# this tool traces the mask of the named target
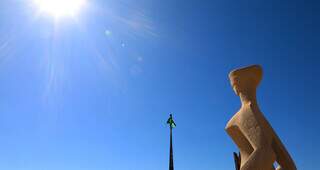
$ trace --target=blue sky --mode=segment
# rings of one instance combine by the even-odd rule
[[[62,18],[58,21],[45,14],[39,14],[31,1],[11,0],[0,0],[0,169],[11,170],[162,170],[168,168],[169,144],[169,129],[165,123],[170,113],[174,114],[177,126],[174,130],[174,144],[175,166],[177,170],[211,169],[230,170],[234,169],[232,152],[238,150],[224,131],[225,124],[239,108],[240,102],[230,86],[227,75],[234,68],[252,64],[261,64],[264,69],[264,78],[258,90],[258,97],[261,108],[291,154],[299,169],[314,170],[320,160],[319,114],[320,95],[319,64],[320,15],[319,10],[320,4],[315,1],[285,1],[269,0],[247,1],[225,0],[198,1],[184,0],[91,0],[76,18]]]

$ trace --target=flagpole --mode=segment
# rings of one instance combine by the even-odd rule
[[[169,166],[169,170],[174,170],[173,157],[173,152],[172,137],[172,126],[170,126],[170,155]]]
[[[174,166],[173,155],[173,146],[172,137],[173,139],[172,130],[175,126],[176,128],[176,125],[173,119],[172,114],[170,114],[170,116],[167,122],[168,125],[169,123],[170,131],[170,151],[169,166],[169,170],[174,170]]]

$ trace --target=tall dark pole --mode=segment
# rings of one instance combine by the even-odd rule
[[[170,116],[167,122],[168,125],[169,123],[170,129],[170,153],[169,166],[169,170],[174,170],[173,154],[173,149],[172,138],[173,134],[172,136],[172,130],[175,126],[176,128],[176,125],[173,119],[172,114],[170,114]]]
[[[173,156],[173,152],[172,137],[172,128],[170,125],[170,157],[169,166],[169,170],[174,170]]]

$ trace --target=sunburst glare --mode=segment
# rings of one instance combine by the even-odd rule
[[[79,13],[79,12],[84,5],[86,4],[86,0],[33,0],[34,4],[39,7],[40,12],[44,12],[49,14],[57,18],[68,16],[74,16]]]

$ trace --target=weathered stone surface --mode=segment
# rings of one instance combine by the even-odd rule
[[[240,170],[275,170],[273,164],[276,162],[280,165],[275,169],[280,170],[295,170],[297,169],[293,160],[277,135],[260,110],[256,98],[256,89],[262,78],[262,68],[258,65],[254,65],[248,67],[237,69],[231,72],[229,76],[231,84],[235,92],[240,98],[242,105],[240,109],[230,120],[227,124],[226,130],[240,150],[241,156],[241,166]]]

